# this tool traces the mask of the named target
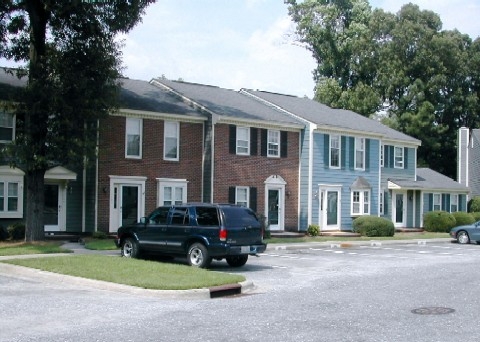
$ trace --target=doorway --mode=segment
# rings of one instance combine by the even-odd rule
[[[319,188],[319,226],[322,231],[339,230],[340,228],[340,216],[341,210],[340,206],[341,200],[341,187],[337,186],[324,186]]]
[[[265,214],[267,221],[269,224],[269,229],[273,231],[284,231],[284,221],[285,215],[284,211],[285,203],[285,187],[286,183],[282,177],[278,175],[273,175],[268,178],[265,183],[266,184],[265,191]]]
[[[66,195],[66,185],[59,183],[46,183],[44,189],[44,194],[45,198],[44,205],[44,228],[45,232],[62,231],[66,231],[66,205],[65,201]]]
[[[116,177],[115,179],[111,178],[110,190],[110,208],[109,231],[112,232],[116,232],[120,226],[133,223],[139,221],[141,217],[145,215],[144,195],[145,193],[145,177]]]
[[[393,204],[392,211],[394,226],[397,227],[405,227],[406,225],[406,193],[402,193],[396,192],[393,197]]]

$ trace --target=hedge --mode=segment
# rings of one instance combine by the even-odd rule
[[[372,237],[393,236],[395,231],[394,225],[392,221],[385,218],[374,216],[362,216],[353,220],[353,231],[358,233],[363,236]]]
[[[454,216],[450,213],[443,211],[433,211],[427,212],[424,216],[424,229],[429,232],[449,232],[451,228],[456,227],[456,220]]]

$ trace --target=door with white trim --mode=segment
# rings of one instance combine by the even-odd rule
[[[341,195],[341,188],[335,187],[331,187],[327,188],[319,189],[320,196],[319,211],[319,226],[322,231],[336,230],[340,230],[340,217],[341,209],[340,205]]]
[[[265,214],[267,221],[269,224],[269,229],[273,231],[280,231],[284,230],[285,210],[285,189],[286,183],[282,177],[278,175],[271,175],[265,182]]]
[[[120,226],[133,223],[139,221],[141,217],[145,215],[144,196],[145,181],[143,177],[126,177],[122,179],[120,177],[117,179],[111,179],[110,208],[109,232],[116,232]]]
[[[44,194],[45,198],[44,205],[44,228],[45,232],[66,231],[66,187],[64,183],[60,182],[46,182],[44,186]]]
[[[406,199],[407,195],[406,192],[394,192],[393,194],[392,217],[394,224],[395,227],[406,227],[406,215],[407,209],[406,205],[407,205]]]

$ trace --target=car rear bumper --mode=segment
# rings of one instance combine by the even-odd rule
[[[263,253],[266,249],[267,244],[260,244],[241,246],[233,246],[226,244],[222,244],[224,245],[220,245],[214,246],[212,245],[208,247],[210,255],[213,257],[225,256],[234,255],[255,255],[259,253]]]

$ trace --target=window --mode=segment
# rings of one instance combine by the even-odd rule
[[[394,147],[394,167],[397,168],[403,168],[404,166],[404,149],[401,147]]]
[[[179,161],[179,122],[165,122],[164,127],[164,160],[172,160]]]
[[[250,153],[249,147],[250,145],[250,131],[248,127],[237,127],[236,136],[236,153],[240,155],[249,155]]]
[[[12,114],[0,112],[0,142],[11,142],[14,138],[14,117]]]
[[[433,194],[433,205],[432,207],[434,211],[442,210],[441,209],[441,194]]]
[[[355,169],[364,170],[365,160],[365,139],[363,138],[355,138]]]
[[[168,215],[169,211],[169,207],[161,207],[163,208],[159,208],[153,212],[149,218],[149,223],[152,224],[167,224]]]
[[[351,214],[354,215],[368,215],[370,212],[370,190],[354,190],[356,191],[352,191],[351,196],[352,201]]]
[[[247,187],[236,187],[235,202],[235,204],[240,205],[245,207],[249,207],[249,200],[248,202],[249,196],[249,188]]]
[[[268,130],[267,154],[268,157],[279,157],[280,155],[280,131]]]
[[[128,118],[126,120],[126,158],[141,158],[142,134],[142,119]]]
[[[450,212],[457,212],[458,210],[458,198],[459,198],[458,194],[452,194],[450,197]]]
[[[23,218],[23,173],[17,169],[11,169],[7,166],[5,167],[0,167],[0,218]]]
[[[340,149],[341,139],[339,135],[330,135],[330,167],[333,168],[339,168],[340,166]]]
[[[381,143],[380,148],[380,166],[383,167],[384,167],[384,147]]]
[[[158,206],[165,206],[178,205],[187,202],[187,185],[188,183],[186,179],[178,179],[162,178],[157,180],[157,185],[158,189],[157,198],[158,198],[157,203]]]

